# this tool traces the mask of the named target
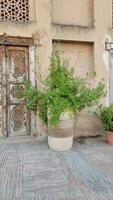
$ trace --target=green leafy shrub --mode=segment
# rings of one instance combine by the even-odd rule
[[[113,131],[113,104],[111,104],[111,105],[107,107],[108,106],[104,106],[100,107],[100,116],[104,129],[108,131]]]
[[[23,95],[25,100],[26,106],[26,107],[28,110],[37,111],[38,97],[38,92],[36,88],[32,86],[31,85],[29,81],[25,79],[24,82],[24,90]]]
[[[54,127],[57,123],[58,124],[61,113],[65,112],[66,111],[73,111],[75,114],[75,116],[87,106],[91,106],[95,103],[97,103],[100,98],[103,94],[104,89],[104,85],[100,82],[97,86],[96,88],[92,88],[92,89],[87,86],[87,81],[83,79],[78,77],[74,77],[74,73],[73,69],[70,69],[66,60],[63,61],[58,53],[53,53],[50,63],[49,72],[47,76],[43,82],[43,86],[41,90],[38,90],[38,91],[34,88],[28,83],[25,86],[25,93],[26,107],[29,109],[34,109],[37,105],[38,114],[42,121],[46,124],[48,124],[48,114],[49,116],[49,125]]]

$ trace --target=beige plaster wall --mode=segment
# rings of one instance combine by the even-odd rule
[[[52,26],[52,34],[53,39],[60,40],[62,40],[70,42],[90,42],[94,43],[94,69],[96,72],[96,76],[95,81],[99,81],[104,78],[105,80],[106,89],[108,89],[109,85],[109,54],[110,53],[105,50],[105,42],[113,41],[112,21],[112,0],[106,0],[108,1],[102,0],[95,0],[94,2],[93,0],[94,8],[94,14],[93,12],[94,18],[94,26],[92,27],[87,28],[83,27],[79,27],[75,25],[71,26],[72,25],[60,25],[56,24]],[[105,103],[109,101],[107,96],[105,100]],[[81,64],[79,61],[78,66]],[[90,60],[90,55],[88,59]],[[81,17],[82,19],[82,14]]]
[[[90,137],[102,135],[104,134],[104,132],[101,121],[97,116],[89,112],[82,111],[84,112],[80,113],[80,114],[77,121],[75,125],[74,134],[74,138],[77,138],[82,136],[85,137],[89,137],[90,135]]]
[[[34,39],[35,63],[34,61],[35,68],[35,72],[37,83],[37,87],[40,87],[40,83],[39,79],[40,75],[48,73],[47,72],[49,62],[49,58],[51,53],[52,48],[51,20],[51,0],[34,0],[29,1],[32,3],[33,2],[32,10],[29,10],[34,13],[34,18],[29,22],[20,22],[4,21],[0,21],[0,36],[6,35],[5,36],[27,37],[31,37]],[[46,129],[45,129],[37,118],[37,127],[36,131],[39,139],[41,138],[41,139],[45,137],[46,131]],[[34,66],[33,65],[33,70],[34,68]]]
[[[0,36],[5,35],[3,34],[10,36],[32,37],[34,38],[34,41],[37,48],[37,44],[39,46],[38,51],[36,48],[36,56],[38,56],[37,60],[36,58],[37,63],[37,67],[39,63],[39,68],[43,67],[47,67],[49,59],[49,56],[51,52],[51,4],[51,0],[31,0],[31,4],[33,2],[32,7],[30,7],[30,13],[34,13],[33,19],[31,21],[27,22],[23,22],[5,21],[0,21]]]
[[[77,0],[69,0],[71,1],[63,0],[53,0],[52,3],[52,21],[53,23],[62,24],[71,24],[79,26],[92,26],[93,24],[93,0],[81,0],[83,1]]]
[[[57,48],[58,48],[62,55],[63,59],[68,59],[69,63],[69,67],[73,67],[75,72],[75,75],[86,78],[88,72],[88,81],[90,81],[90,84],[94,87],[96,81],[95,80],[93,77],[95,68],[94,65],[94,45],[93,43],[85,42],[69,42],[63,41],[61,42],[60,42]],[[74,132],[74,137],[76,138],[82,136],[86,137],[91,136],[99,135],[103,134],[102,124],[101,123],[99,119],[93,112],[95,109],[94,107],[93,110],[90,108],[90,110],[87,109],[85,110],[81,113],[80,114],[77,121],[76,122]],[[56,48],[56,44],[53,43],[53,50],[55,46]]]
[[[95,0],[93,1],[94,5],[94,11],[93,16],[94,22],[94,26],[87,28],[74,25],[70,24],[53,24],[52,29],[53,39],[77,43],[86,42],[85,45],[88,42],[94,43],[93,50],[94,51],[90,50],[90,54],[87,54],[88,57],[86,58],[87,62],[87,67],[88,65],[88,61],[90,64],[91,56],[91,55],[93,51],[94,60],[93,58],[94,63],[93,68],[96,72],[96,76],[93,83],[98,82],[102,79],[104,79],[106,89],[108,92],[106,96],[102,101],[103,103],[108,105],[109,103],[109,52],[105,50],[105,42],[113,42],[112,20],[112,0]],[[97,117],[92,114],[94,113],[89,113],[85,111],[85,112],[81,113],[81,114],[78,121],[76,125],[75,133],[75,137],[82,136],[80,135],[88,136],[92,136],[100,134],[104,133],[103,132],[103,130],[101,126],[101,123]],[[65,44],[65,50],[68,54],[68,56],[74,54],[72,50],[72,46]],[[78,70],[81,65],[82,60],[79,60],[78,65]],[[71,57],[71,63],[75,59]],[[80,17],[82,18],[82,14]],[[68,45],[68,49],[67,51],[67,47]],[[71,13],[70,11],[69,14]]]
[[[69,66],[74,68],[75,72],[76,75],[79,76],[85,77],[87,73],[91,73],[94,69],[93,51],[93,45],[92,43],[82,42],[63,42],[63,40],[60,44],[60,49],[62,53],[63,58],[66,59],[64,58],[68,59],[69,63]]]
[[[32,12],[35,12],[35,16],[33,20],[27,23],[10,22],[6,22],[0,21],[0,34],[1,36],[5,34],[10,36],[33,37],[35,44],[35,63],[36,71],[37,87],[41,86],[38,80],[39,75],[43,73],[47,73],[48,66],[49,62],[49,58],[51,54],[52,48],[52,40],[58,40],[62,41],[61,46],[65,53],[68,57],[70,61],[70,65],[75,66],[75,72],[84,75],[87,71],[94,70],[96,71],[96,75],[95,79],[98,83],[103,77],[105,80],[106,89],[108,90],[109,86],[109,53],[105,49],[105,42],[113,42],[112,19],[112,0],[69,0],[33,0],[35,4],[34,8],[32,8]],[[83,123],[78,123],[78,131],[82,130],[82,133],[85,134],[86,124],[88,124],[88,118],[83,115],[81,119]],[[45,130],[47,129],[41,127],[41,124],[37,120],[37,127],[39,138],[45,137]],[[95,120],[92,123],[92,132],[91,127],[89,132],[97,134],[98,130],[93,132],[94,128]],[[104,103],[109,104],[109,96],[105,96]]]
[[[38,31],[36,30],[43,29],[47,32],[50,32],[51,16],[51,7],[50,0],[30,0],[32,4],[33,1],[33,5],[34,6],[30,7],[30,13],[33,13],[34,15],[32,20],[31,18],[29,22],[24,22],[4,21],[0,21],[0,33],[4,32],[8,34],[8,35],[19,36],[31,37],[33,35],[31,34]]]

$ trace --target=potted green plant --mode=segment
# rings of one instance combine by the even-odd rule
[[[62,151],[71,149],[73,142],[73,136],[74,124],[78,115],[80,111],[82,111],[85,107],[90,106],[97,102],[103,93],[104,86],[102,83],[98,83],[97,87],[91,89],[88,85],[87,80],[74,76],[74,70],[69,67],[67,60],[62,61],[61,56],[57,53],[53,53],[52,58],[51,56],[49,71],[47,77],[43,80],[42,88],[36,91],[28,82],[25,86],[25,93],[26,107],[29,109],[33,109],[37,104],[37,111],[39,116],[43,123],[47,125],[48,129],[48,143],[51,149],[56,150],[62,150]],[[34,96],[32,98],[31,92]],[[28,94],[30,90],[30,95]]]
[[[108,106],[101,106],[100,109],[100,117],[104,128],[106,132],[106,139],[108,144],[113,145],[113,104],[112,104]]]

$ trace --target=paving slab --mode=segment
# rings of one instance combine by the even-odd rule
[[[67,152],[55,152],[50,150],[46,142],[41,142],[35,141],[31,142],[17,143],[11,142],[13,143],[0,143],[0,200],[113,200],[113,147],[106,144],[103,140],[99,139],[86,139],[83,145],[74,141],[73,149]]]

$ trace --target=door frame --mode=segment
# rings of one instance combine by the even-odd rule
[[[33,38],[27,37],[18,37],[20,36],[16,37],[14,36],[10,36],[4,35],[6,36],[2,35],[4,36],[0,36],[0,45],[9,46],[23,46],[27,47],[35,45],[34,44]]]
[[[112,48],[109,52],[109,104],[113,103],[113,86],[112,88],[113,82],[113,50]]]
[[[105,50],[108,51],[108,55],[107,53],[108,57],[108,61],[109,65],[108,63],[109,78],[108,86],[109,90],[108,91],[108,96],[107,94],[108,98],[107,101],[108,99],[108,104],[109,106],[112,102],[113,104],[113,86],[112,88],[113,82],[113,43],[111,42],[105,42]]]
[[[35,47],[34,43],[33,38],[21,37],[5,36],[0,36],[0,46],[13,46],[28,47],[29,54],[28,52],[29,58],[28,62],[29,64],[29,79],[32,85],[35,86],[36,86],[35,66]],[[36,114],[35,112],[31,112],[31,125],[30,129],[31,131],[30,135],[36,135]],[[6,115],[5,111],[2,112],[4,112],[3,115],[2,121],[3,125],[3,131],[2,136],[3,136],[7,137],[8,135],[7,136],[6,123]],[[4,63],[5,65],[4,61],[4,57],[3,60],[3,71],[4,69]],[[5,109],[7,108],[3,108],[3,111],[4,109],[7,110]],[[2,106],[4,107],[4,105]]]

